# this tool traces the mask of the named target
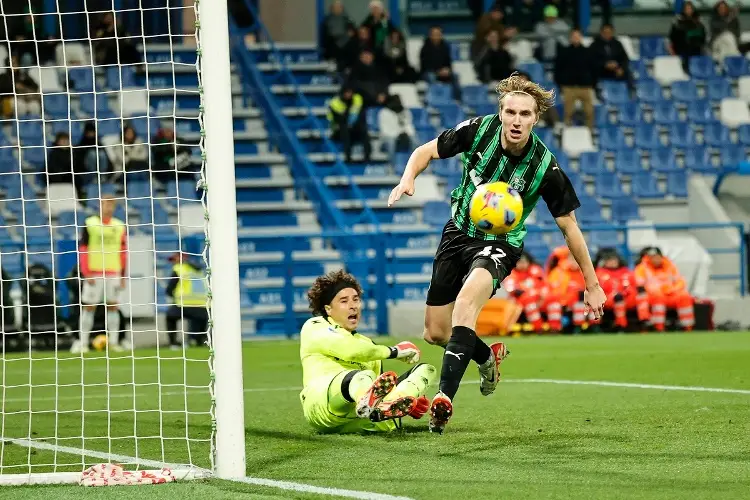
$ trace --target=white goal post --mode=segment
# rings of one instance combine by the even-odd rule
[[[74,2],[21,0],[0,5],[0,114],[0,438],[0,485],[77,483],[89,485],[146,484],[212,477],[235,479],[245,477],[244,404],[232,106],[233,102],[226,1],[178,0],[79,2],[85,10],[65,10]],[[116,481],[105,477],[113,470],[121,474]]]

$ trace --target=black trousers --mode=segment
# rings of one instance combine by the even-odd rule
[[[339,122],[339,126],[332,136],[333,140],[340,141],[344,150],[346,161],[351,163],[352,159],[351,156],[353,144],[360,143],[364,146],[365,161],[369,163],[372,151],[366,123],[364,120],[360,120],[352,126],[348,126],[346,122]]]
[[[184,307],[173,305],[168,308],[166,315],[167,329],[169,337],[170,345],[179,345],[177,338],[177,324],[178,320],[182,319],[186,322],[183,324],[183,329],[187,333],[192,333],[197,343],[201,344],[207,339],[208,323],[208,313],[205,307]],[[189,325],[186,331],[185,324]]]

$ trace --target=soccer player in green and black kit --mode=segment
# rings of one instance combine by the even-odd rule
[[[584,301],[596,319],[601,317],[606,296],[600,286],[582,233],[577,224],[574,212],[580,204],[572,185],[553,155],[532,131],[540,115],[554,104],[554,94],[516,73],[498,84],[500,114],[471,119],[441,133],[439,137],[419,147],[412,153],[399,184],[390,194],[389,207],[404,194],[414,194],[414,179],[435,159],[448,158],[462,153],[463,171],[461,182],[451,193],[452,218],[446,225],[434,260],[432,277],[426,302],[424,338],[427,342],[445,347],[439,391],[431,403],[430,431],[442,433],[453,412],[452,402],[469,362],[473,359],[479,366],[481,394],[488,395],[494,392],[500,376],[499,365],[508,352],[502,342],[487,346],[475,333],[475,324],[480,311],[515,265],[521,254],[526,231],[524,221],[541,197],[546,203],[584,275],[586,286]],[[506,235],[497,236],[483,233],[469,219],[469,203],[478,185],[496,181],[506,182],[520,193],[524,202],[523,216],[517,227]]]

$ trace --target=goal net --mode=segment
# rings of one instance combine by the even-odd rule
[[[204,476],[216,470],[216,462],[233,463],[221,476],[244,474],[244,455],[237,444],[222,459],[222,432],[242,441],[242,391],[240,354],[221,360],[221,352],[240,351],[237,287],[234,195],[226,5],[205,16],[197,1],[173,0],[42,2],[22,0],[0,4],[0,264],[2,268],[0,322],[2,335],[0,437],[0,484],[79,481],[84,470],[98,464],[118,464],[130,471],[173,469],[178,478]],[[231,196],[231,203],[209,199],[207,186],[213,181],[222,184],[222,197]],[[232,273],[236,274],[219,293],[210,283]],[[222,370],[238,380],[221,389]],[[224,164],[212,174],[206,166],[214,157]],[[223,339],[218,345],[213,332],[223,324]],[[210,50],[215,61],[206,63],[201,51]],[[228,408],[235,422],[221,424]],[[211,303],[222,299],[221,311]],[[211,105],[213,116],[203,110]]]

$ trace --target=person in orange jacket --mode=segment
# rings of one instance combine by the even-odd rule
[[[693,299],[686,288],[685,280],[681,276],[677,268],[671,260],[663,255],[661,250],[657,247],[647,247],[642,250],[640,263],[635,267],[636,284],[645,288],[650,304],[650,320],[656,331],[664,331],[667,308],[673,308],[677,310],[678,320],[682,328],[687,331],[692,330],[695,321],[694,316]]]
[[[583,327],[586,322],[586,309],[583,300],[584,292],[586,288],[583,276],[578,265],[567,247],[560,246],[554,250],[547,263],[547,282],[549,289],[546,302],[558,302],[565,309],[571,311],[573,324],[577,327]]]
[[[545,273],[541,266],[536,263],[531,255],[524,252],[517,262],[516,266],[507,278],[503,281],[503,286],[511,297],[522,307],[526,320],[531,324],[534,331],[539,332],[546,330],[542,316],[542,310],[545,310],[549,330],[556,331],[561,331],[562,308],[559,302],[547,300],[548,290],[544,279]]]
[[[637,286],[633,272],[628,268],[627,264],[614,248],[601,248],[597,255],[595,261],[597,267],[596,272],[606,296],[611,299],[607,301],[605,308],[613,312],[615,326],[620,329],[624,329],[628,327],[627,311],[633,309],[637,311],[639,321],[643,323],[649,319],[649,309],[648,298],[644,287]]]

